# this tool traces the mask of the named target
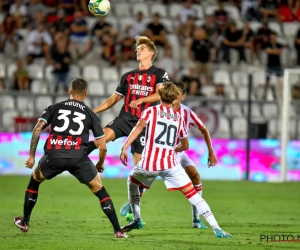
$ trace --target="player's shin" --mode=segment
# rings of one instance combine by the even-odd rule
[[[140,213],[140,194],[139,185],[138,185],[134,183],[129,179],[128,180],[128,197],[134,217],[134,220],[141,218]]]
[[[183,194],[186,196],[186,197],[190,202],[192,204],[196,207],[199,212],[206,220],[213,229],[218,228],[216,229],[220,229],[220,228],[214,216],[205,200],[198,194],[194,188],[193,188]]]
[[[33,176],[31,176],[29,183],[27,187],[25,195],[24,206],[23,215],[22,224],[29,224],[30,216],[33,209],[37,201],[38,195],[38,191],[40,183],[33,178]]]
[[[197,208],[195,207],[197,206],[192,205],[192,209],[193,221],[195,221],[199,220],[199,217],[200,213],[199,213]],[[200,196],[201,198],[202,196],[202,185],[201,183],[199,184],[194,184],[194,187],[196,191]]]
[[[140,199],[145,192],[146,190],[144,187],[140,186],[139,187]],[[128,213],[132,213],[132,210],[130,205],[130,209]]]
[[[116,213],[113,203],[109,195],[104,187],[102,187],[98,192],[94,193],[99,199],[100,203],[101,206],[103,211],[110,221],[113,226],[114,230],[114,232],[120,232],[121,230],[120,226]]]

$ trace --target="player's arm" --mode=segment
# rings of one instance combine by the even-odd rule
[[[116,94],[118,93],[114,93],[100,105],[95,109],[94,108],[94,113],[99,113],[111,108],[113,106],[122,98],[122,95]]]
[[[136,126],[133,128],[131,132],[121,150],[121,153],[120,158],[122,162],[126,167],[127,165],[128,157],[127,150],[129,146],[133,143],[143,130],[146,125],[146,121],[141,119],[140,119]]]
[[[138,108],[136,107],[144,103],[152,103],[157,102],[159,101],[159,97],[158,90],[161,88],[162,84],[158,84],[160,85],[156,85],[156,92],[153,94],[149,96],[141,98],[137,100],[131,101],[130,106],[132,108]]]
[[[175,149],[175,152],[181,152],[187,150],[189,148],[189,144],[188,137],[184,137],[186,138],[181,138],[180,141],[181,145]]]
[[[122,76],[119,84],[116,89],[114,93],[100,105],[95,109],[94,108],[94,113],[98,113],[106,110],[109,109],[116,104],[119,100],[125,96],[126,80],[126,74]]]
[[[93,113],[92,116],[92,127],[91,129],[93,133],[95,139],[94,142],[96,146],[99,150],[99,159],[96,165],[98,172],[103,172],[104,170],[104,162],[106,157],[107,149],[105,138],[105,135],[100,122],[99,118]]]
[[[162,86],[163,83],[170,80],[169,79],[167,72],[163,70],[161,70],[158,72],[156,88],[155,90],[157,91],[155,93],[149,96],[141,98],[137,100],[131,102],[130,105],[131,108],[138,108],[136,107],[144,103],[151,103],[158,102],[159,100],[159,96],[158,91]]]
[[[101,138],[97,138],[95,141],[95,144],[98,149],[99,149],[99,159],[96,165],[96,167],[99,172],[103,172],[104,170],[104,163],[106,156],[107,152],[107,148],[104,134]]]
[[[30,151],[29,156],[25,164],[27,168],[31,168],[30,169],[34,166],[35,160],[35,155],[41,132],[42,132],[43,128],[46,123],[44,120],[40,119],[37,123],[32,133],[31,141],[30,146]]]
[[[179,133],[179,137],[181,144],[180,142],[180,146],[175,149],[175,152],[181,152],[188,149],[189,147],[188,134],[186,130],[186,126],[184,120],[182,119],[180,119]]]
[[[213,148],[211,139],[210,134],[208,130],[203,123],[199,117],[191,110],[190,115],[191,120],[192,118],[192,124],[198,127],[201,132],[202,133],[206,143],[208,150],[208,167],[216,165],[217,161]]]

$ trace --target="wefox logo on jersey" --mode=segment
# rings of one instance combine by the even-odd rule
[[[62,140],[56,139],[50,139],[50,144],[53,145],[60,145],[75,146],[73,145],[77,146],[78,144],[78,142],[69,140],[67,139]]]
[[[148,96],[150,91],[151,92],[153,91],[153,87],[148,86],[144,86],[137,84],[129,84],[131,92],[131,94],[141,95],[144,96]]]

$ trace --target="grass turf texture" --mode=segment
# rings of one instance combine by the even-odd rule
[[[203,193],[221,227],[233,234],[234,239],[217,239],[210,228],[204,230],[191,228],[191,211],[190,204],[180,192],[167,192],[162,181],[156,181],[151,189],[146,192],[142,200],[142,213],[143,219],[147,224],[144,229],[131,231],[129,239],[115,239],[110,224],[100,208],[99,201],[84,185],[79,184],[75,178],[67,177],[56,178],[50,181],[45,181],[40,187],[38,201],[32,214],[29,233],[23,233],[12,224],[14,216],[22,215],[24,192],[30,177],[8,176],[0,176],[0,203],[0,250],[17,249],[35,249],[39,250],[58,249],[70,250],[85,249],[130,249],[157,250],[173,249],[200,250],[271,249],[300,249],[300,242],[292,242],[274,243],[260,242],[260,234],[300,234],[300,183],[287,183],[283,184],[269,183],[233,182],[221,182],[203,181]],[[104,179],[103,183],[111,196],[117,211],[126,200],[127,194],[126,179]],[[120,225],[126,225],[126,218],[119,215]]]

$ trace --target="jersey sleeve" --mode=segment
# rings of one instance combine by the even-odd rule
[[[115,93],[123,97],[125,96],[126,88],[126,75],[123,75],[121,78],[120,82],[115,91]]]
[[[91,129],[93,133],[95,139],[99,139],[103,137],[104,137],[104,132],[101,125],[99,118],[94,114],[92,114],[92,129]]]
[[[53,105],[50,105],[49,107],[45,109],[39,118],[38,121],[42,120],[43,121],[47,124],[45,125],[49,125],[51,122],[51,118],[53,110]]]
[[[188,134],[186,130],[186,126],[184,120],[181,118],[180,124],[179,137],[181,139],[188,137]]]
[[[156,86],[165,82],[171,81],[169,79],[169,78],[168,74],[165,70],[161,69],[160,69],[157,75],[157,77]]]
[[[195,126],[199,128],[200,130],[204,125],[204,124],[200,118],[196,115],[194,111],[190,110],[190,124],[193,126]]]
[[[140,120],[144,120],[148,125],[148,123],[151,119],[152,115],[152,109],[150,108],[146,109],[142,112],[142,113],[140,117]]]

